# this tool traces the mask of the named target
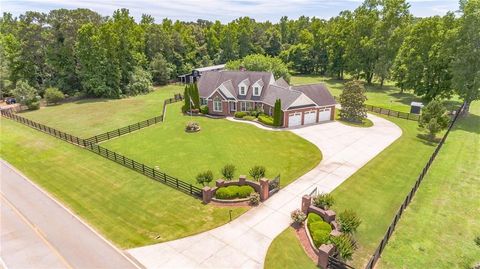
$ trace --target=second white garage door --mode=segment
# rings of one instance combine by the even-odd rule
[[[297,112],[295,113],[290,113],[289,116],[288,126],[291,127],[292,127],[296,126],[301,125],[301,112]]]
[[[316,122],[317,115],[316,110],[311,110],[313,111],[308,111],[304,112],[304,124],[311,124]]]
[[[320,109],[319,112],[319,122],[325,121],[329,121],[331,118],[331,108],[327,108],[323,109]]]

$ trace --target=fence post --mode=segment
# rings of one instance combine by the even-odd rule
[[[95,139],[97,145],[98,143],[98,136],[95,136]]]

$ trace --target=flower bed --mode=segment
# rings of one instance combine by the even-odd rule
[[[190,133],[195,132],[197,132],[201,130],[201,129],[198,123],[194,122],[190,122],[186,125],[185,130],[185,131]]]

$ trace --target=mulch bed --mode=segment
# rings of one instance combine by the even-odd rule
[[[313,261],[316,265],[318,261],[318,257],[310,243],[308,238],[306,229],[304,225],[300,226],[302,227],[297,227],[291,226],[295,229],[297,238],[298,238],[304,250],[312,261]]]

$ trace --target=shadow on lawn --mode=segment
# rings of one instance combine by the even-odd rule
[[[455,127],[452,131],[459,130],[465,131],[471,133],[480,134],[480,116],[475,114],[470,113],[466,116],[462,115],[459,116],[461,117],[456,123]]]

